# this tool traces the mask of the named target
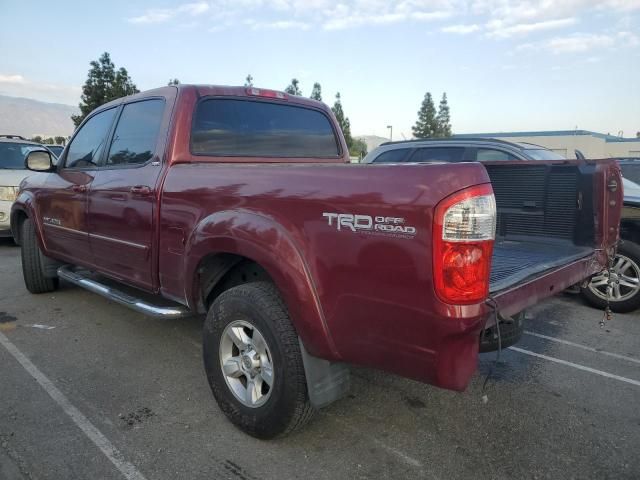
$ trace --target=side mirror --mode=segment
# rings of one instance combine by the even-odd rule
[[[38,172],[45,172],[53,170],[54,166],[52,157],[50,152],[46,150],[31,150],[28,154],[25,160],[25,167],[30,170]]]

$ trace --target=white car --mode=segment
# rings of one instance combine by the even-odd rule
[[[0,136],[0,237],[11,237],[10,222],[10,215],[11,207],[16,198],[21,181],[30,174],[33,173],[25,168],[24,163],[26,156],[31,150],[44,148],[40,144],[13,136]]]

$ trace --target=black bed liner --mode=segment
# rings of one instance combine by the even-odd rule
[[[593,248],[563,243],[551,243],[541,242],[539,238],[534,241],[526,240],[499,240],[495,241],[490,278],[490,292],[493,293],[514,285],[526,279],[542,273],[546,271],[569,263],[592,254]]]

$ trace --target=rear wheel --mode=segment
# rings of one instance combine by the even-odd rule
[[[25,285],[29,292],[36,294],[50,292],[58,289],[59,279],[56,277],[50,277],[46,276],[45,265],[48,259],[42,253],[37,241],[35,227],[31,219],[26,218],[22,223],[21,240],[21,253],[23,276]]]
[[[205,369],[210,386],[219,406],[232,423],[250,435],[265,439],[286,435],[303,426],[311,417],[314,411],[309,402],[306,380],[298,337],[291,323],[285,306],[275,286],[268,282],[257,282],[236,286],[222,293],[211,306],[204,327],[203,344]]]
[[[590,283],[582,291],[583,297],[591,304],[599,308],[605,308],[607,303],[607,290],[611,282],[611,290],[609,302],[612,311],[622,313],[632,311],[640,307],[640,245],[622,240],[619,245],[616,257],[613,262],[610,276],[608,271],[604,271],[592,277]]]

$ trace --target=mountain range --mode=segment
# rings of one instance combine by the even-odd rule
[[[27,98],[15,97],[0,95],[0,134],[15,134],[30,138],[36,135],[44,137],[63,136],[70,136],[74,130],[74,125],[70,117],[79,112],[78,107],[55,103],[49,103]]]

